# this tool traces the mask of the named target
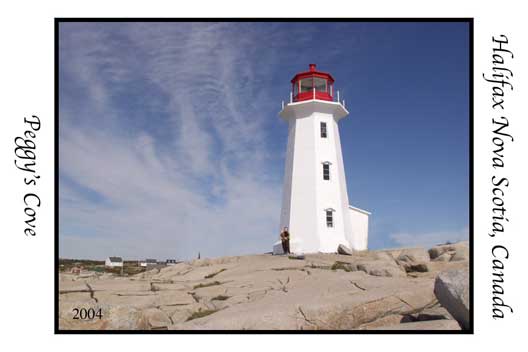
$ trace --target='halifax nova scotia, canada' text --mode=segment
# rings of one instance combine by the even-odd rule
[[[492,136],[491,140],[492,144],[491,166],[493,167],[493,174],[491,178],[491,210],[492,214],[490,230],[488,234],[495,241],[491,247],[492,263],[492,319],[505,318],[505,313],[513,313],[513,308],[504,301],[504,286],[505,262],[509,259],[511,254],[507,247],[500,243],[509,219],[508,220],[505,204],[506,191],[510,184],[509,179],[504,176],[505,170],[505,164],[506,146],[513,142],[514,138],[510,133],[510,122],[506,116],[506,94],[513,90],[512,79],[513,73],[507,66],[507,62],[515,57],[510,49],[507,35],[501,35],[492,37],[492,60],[491,72],[487,74],[483,73],[484,80],[491,85],[491,106],[492,114],[491,118]]]

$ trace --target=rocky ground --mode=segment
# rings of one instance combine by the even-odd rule
[[[428,251],[422,248],[359,252],[350,255],[334,254],[310,254],[299,260],[269,254],[196,260],[127,277],[87,272],[78,275],[61,273],[59,285],[59,329],[143,329],[178,330],[201,329],[211,330],[226,329],[245,330],[249,329],[268,330],[330,329],[363,330],[367,329],[388,330],[458,330],[468,327],[468,267],[469,253],[467,241],[452,245],[436,246]],[[91,320],[74,319],[74,308],[101,308],[102,317]]]

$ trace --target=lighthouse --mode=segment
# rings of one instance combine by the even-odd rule
[[[279,115],[288,125],[288,136],[280,222],[280,229],[288,227],[290,235],[290,248],[293,253],[335,253],[339,245],[344,245],[353,250],[367,250],[369,212],[350,205],[348,194],[338,125],[341,119],[345,118],[348,114],[344,101],[340,101],[339,92],[334,91],[334,79],[331,74],[318,71],[315,64],[309,64],[309,71],[297,73],[291,81],[291,89],[289,103],[284,105]],[[279,240],[273,247],[273,254],[284,253]]]

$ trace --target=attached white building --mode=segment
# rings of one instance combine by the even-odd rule
[[[123,259],[120,257],[108,257],[105,261],[105,266],[108,267],[123,267]]]
[[[292,91],[289,104],[285,105],[279,114],[288,124],[288,137],[280,228],[288,227],[290,234],[290,250],[294,253],[324,252],[329,253],[336,252],[338,245],[342,244],[354,250],[366,250],[368,246],[368,226],[369,212],[349,205],[346,181],[339,133],[338,122],[349,113],[339,99],[339,92],[334,102],[333,78],[330,74],[317,71],[315,65],[311,63],[309,71],[297,74],[292,80]],[[283,254],[281,242],[277,241],[273,248],[273,254]]]

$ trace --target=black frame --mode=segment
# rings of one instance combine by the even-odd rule
[[[349,18],[76,18],[54,18],[54,155],[55,159],[54,170],[54,209],[54,285],[54,334],[228,334],[232,333],[243,334],[380,334],[474,334],[474,243],[473,200],[474,190],[473,178],[474,170],[473,165],[474,141],[474,85],[473,81],[474,59],[474,18]],[[59,126],[59,96],[58,92],[59,78],[58,72],[59,62],[59,24],[63,22],[205,22],[211,22],[333,22],[450,22],[467,23],[469,27],[469,95],[469,199],[469,251],[470,255],[469,266],[469,280],[470,290],[469,294],[470,308],[470,329],[457,331],[449,330],[303,330],[232,330],[228,331],[216,330],[188,330],[184,331],[162,330],[59,330],[59,323],[59,208],[58,204],[59,198],[59,148],[58,144]]]
[[[329,228],[333,228],[334,221],[333,216],[333,211],[331,210],[325,210],[325,214],[326,226]]]
[[[324,163],[323,164],[323,180],[330,180],[330,163],[326,162]]]
[[[326,138],[328,137],[328,133],[327,124],[326,122],[320,122],[320,137],[322,138]]]

